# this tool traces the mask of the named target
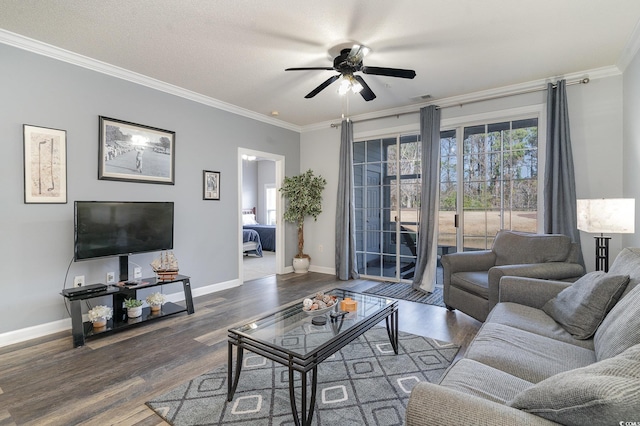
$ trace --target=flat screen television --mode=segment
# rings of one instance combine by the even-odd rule
[[[133,254],[173,249],[174,202],[123,202],[101,201],[75,201],[74,206],[74,260],[78,261],[90,259],[114,256],[121,256],[121,279],[123,279],[123,257]]]

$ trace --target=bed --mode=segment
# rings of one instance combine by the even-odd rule
[[[250,209],[243,209],[242,213],[243,225],[243,230],[254,230],[259,236],[262,249],[263,250],[276,252],[275,225],[263,225],[258,223],[256,219],[256,208],[254,207]]]

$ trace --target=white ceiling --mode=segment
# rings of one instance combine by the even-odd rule
[[[0,42],[15,44],[15,34],[137,73],[254,114],[271,117],[271,111],[278,111],[278,119],[297,128],[339,119],[343,113],[354,116],[424,104],[424,94],[436,100],[608,67],[625,66],[624,57],[636,52],[640,14],[640,0],[334,0],[312,1],[290,0],[63,0],[0,0]],[[358,95],[349,94],[347,101],[337,94],[337,82],[310,100],[305,95],[335,73],[331,71],[283,71],[289,67],[331,66],[336,47],[353,42],[369,46],[373,50],[365,59],[365,65],[414,69],[418,75],[412,80],[369,75],[363,76],[378,98],[367,103]]]

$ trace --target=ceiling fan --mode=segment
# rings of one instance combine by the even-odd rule
[[[412,79],[416,76],[415,70],[379,67],[369,67],[363,65],[363,58],[369,53],[370,49],[365,46],[356,44],[351,48],[342,49],[339,55],[333,60],[333,67],[314,67],[288,68],[284,71],[325,70],[334,70],[340,73],[329,78],[304,97],[307,98],[312,98],[341,77],[344,77],[339,90],[339,94],[343,94],[350,90],[356,93],[360,93],[365,101],[370,101],[376,98],[376,96],[360,75],[354,75],[357,71],[366,74]]]

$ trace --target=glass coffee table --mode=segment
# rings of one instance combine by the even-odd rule
[[[396,355],[398,351],[398,300],[340,289],[333,289],[324,293],[337,296],[339,301],[349,297],[357,303],[356,311],[333,317],[330,312],[343,314],[336,309],[319,314],[310,313],[303,311],[302,301],[252,322],[228,330],[228,388],[227,401],[232,400],[239,381],[243,359],[243,350],[247,350],[288,367],[289,396],[295,425],[311,425],[315,407],[317,380],[317,368],[319,364],[384,319],[390,341]],[[301,393],[300,410],[298,410],[295,394],[295,371],[301,374]],[[326,325],[314,325],[311,320],[319,316],[326,318]],[[312,372],[310,387],[310,398],[307,402],[308,372]],[[233,362],[233,350],[234,346],[236,350],[235,370]]]

